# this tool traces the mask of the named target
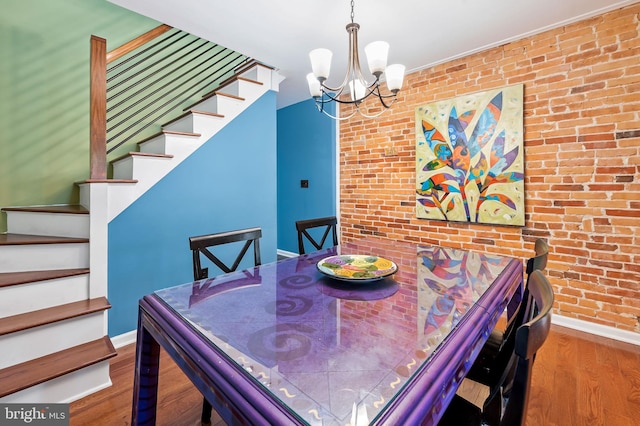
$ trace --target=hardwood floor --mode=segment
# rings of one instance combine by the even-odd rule
[[[640,417],[640,347],[571,330],[554,325],[547,341],[539,352],[534,368],[527,420],[528,426],[580,426],[584,425],[629,426],[637,424]],[[134,345],[129,345],[118,350],[118,354],[111,362],[111,376],[114,386],[75,402],[70,405],[71,425],[129,425],[131,421]],[[200,395],[166,353],[162,352],[160,369],[158,425],[185,426],[198,425],[202,400]],[[482,397],[484,389],[465,383],[464,395]],[[213,426],[224,424],[219,418],[213,418]]]

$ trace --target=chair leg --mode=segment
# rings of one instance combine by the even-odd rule
[[[483,423],[487,425],[499,425],[500,423],[502,412],[502,398],[501,389],[499,385],[496,390],[495,388],[489,396],[485,401],[482,411],[482,415]]]
[[[201,420],[202,426],[209,426],[211,425],[211,421],[212,407],[210,403],[205,399],[207,398],[203,398],[203,402]]]

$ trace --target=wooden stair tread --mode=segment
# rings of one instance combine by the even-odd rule
[[[81,268],[77,269],[44,270],[36,271],[16,272],[0,273],[0,288],[3,287],[41,281],[56,279],[79,275],[88,274],[90,270],[87,268]]]
[[[111,305],[105,297],[99,297],[99,298],[84,300],[61,305],[2,318],[0,318],[0,336],[60,321],[109,309]]]
[[[3,233],[5,234],[0,234],[0,246],[19,245],[48,244],[82,243],[86,243],[90,240],[86,238],[62,237],[52,236],[46,236],[19,234]]]
[[[224,115],[221,114],[204,111],[192,109],[189,111],[194,114],[198,114],[211,116],[215,117],[224,118]]]
[[[240,100],[238,101],[243,101],[246,99],[245,98],[238,96],[226,93],[220,91],[216,90],[207,94],[202,97],[201,101],[210,98],[214,96],[220,96],[227,97],[233,99]]]
[[[76,184],[81,184],[102,183],[108,183],[129,184],[134,184],[138,183],[138,180],[134,179],[87,179],[87,180],[76,182]]]
[[[7,207],[0,209],[3,211],[34,212],[55,213],[76,214],[89,214],[89,210],[87,210],[84,206],[78,205],[52,205],[48,206],[35,206],[13,207]]]
[[[223,88],[231,84],[236,81],[240,80],[258,85],[263,85],[263,83],[255,80],[250,79],[246,77],[243,77],[239,75],[234,75],[221,82],[220,85],[213,91],[222,91]],[[211,93],[213,92],[209,92],[206,94],[202,96],[205,97]]]
[[[254,59],[253,59],[246,63],[241,65],[235,70],[235,74],[240,75],[252,68],[259,66],[272,70],[275,70],[275,68],[271,66],[262,63]]]
[[[197,133],[167,130],[163,130],[157,133],[138,142],[137,141],[137,145],[140,145],[163,134],[174,135],[179,135],[188,136],[199,137],[202,135],[198,133]],[[184,114],[180,117],[183,117],[187,114]]]
[[[52,354],[9,367],[0,370],[0,381],[3,385],[0,389],[0,398],[47,381],[81,369],[116,356],[117,352],[108,336]]]

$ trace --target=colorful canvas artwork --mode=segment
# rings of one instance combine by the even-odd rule
[[[493,90],[471,94],[448,100],[435,102],[416,108],[416,206],[418,218],[477,223],[524,226],[523,108],[523,85],[515,85]]]

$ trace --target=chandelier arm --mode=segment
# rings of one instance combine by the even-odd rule
[[[342,100],[337,97],[333,96],[329,93],[323,92],[323,94],[327,96],[328,100],[320,99],[316,99],[316,102],[319,103],[325,104],[326,103],[335,102],[343,104],[355,104],[356,102],[352,100]],[[366,97],[361,99],[356,103],[360,103],[362,100],[366,99]],[[319,98],[321,97],[316,97]]]
[[[397,94],[391,93],[393,94],[386,95],[382,95],[380,92],[379,87],[376,95],[378,98],[381,104],[387,109],[397,101]],[[386,98],[393,98],[389,104],[388,104],[383,100]]]
[[[318,110],[318,111],[323,113],[329,117],[335,120],[341,121],[346,120],[351,118],[356,115],[355,114],[359,112],[356,108],[350,115],[343,117],[334,116],[328,112],[319,104],[317,100],[316,101],[316,106]],[[324,101],[323,104],[328,102],[329,101]]]
[[[362,117],[367,118],[369,119],[378,117],[383,114],[386,110],[387,109],[382,109],[381,111],[376,114],[370,115],[365,113],[360,109],[357,106],[354,112],[351,116],[355,115],[356,112],[358,112]]]

